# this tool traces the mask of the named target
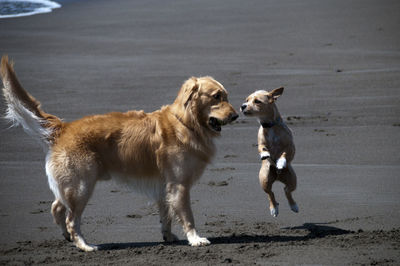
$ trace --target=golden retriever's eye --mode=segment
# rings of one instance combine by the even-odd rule
[[[221,99],[221,94],[219,93],[215,94],[213,96],[214,99],[219,100]]]
[[[255,98],[254,103],[258,104],[263,103],[257,99],[256,100]]]

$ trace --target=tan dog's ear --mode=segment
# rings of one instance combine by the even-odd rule
[[[275,89],[271,91],[268,95],[268,102],[271,103],[272,103],[278,99],[276,98],[279,98],[283,93],[284,87],[280,87],[280,88]]]
[[[197,92],[199,87],[197,80],[197,78],[193,77],[192,77],[186,81],[183,85],[181,90],[182,96],[182,102],[185,108],[187,108],[186,107],[193,96],[193,94]]]

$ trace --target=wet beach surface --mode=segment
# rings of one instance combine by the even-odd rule
[[[182,82],[190,76],[211,75],[223,84],[229,92],[229,101],[238,109],[243,100],[254,90],[285,86],[285,91],[278,101],[278,107],[286,122],[293,131],[297,151],[293,164],[298,177],[298,187],[294,195],[300,209],[298,214],[291,212],[284,196],[282,184],[276,183],[273,189],[280,204],[280,215],[274,219],[268,212],[266,195],[258,185],[257,121],[242,116],[234,124],[223,127],[221,137],[216,140],[218,153],[192,191],[192,205],[198,231],[213,242],[210,247],[190,248],[185,240],[171,245],[162,242],[157,209],[146,198],[112,182],[99,182],[83,216],[82,230],[88,242],[101,245],[102,250],[95,253],[83,253],[64,240],[58,227],[53,223],[49,208],[54,197],[48,187],[44,167],[44,155],[40,146],[20,129],[9,129],[3,119],[0,124],[0,264],[182,264],[324,264],[332,265],[355,264],[399,264],[400,178],[399,136],[400,132],[400,37],[398,33],[400,4],[396,1],[253,1],[245,4],[241,1],[178,1],[173,5],[158,0],[146,1],[62,1],[63,7],[47,14],[21,18],[0,20],[0,54],[7,54],[14,60],[17,74],[24,87],[41,102],[45,111],[69,121],[91,114],[140,109],[150,112],[173,101]],[[175,224],[173,231],[182,239],[181,227]],[[0,110],[4,114],[5,106],[1,101]]]

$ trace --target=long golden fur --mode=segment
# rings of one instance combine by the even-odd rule
[[[45,113],[40,107],[40,103],[24,90],[18,81],[12,66],[4,56],[1,62],[1,75],[4,86],[3,91],[7,105],[7,116],[13,123],[22,125],[27,133],[40,139],[48,149],[46,160],[46,171],[50,187],[55,196],[51,211],[55,221],[61,228],[64,236],[79,248],[85,251],[97,250],[97,246],[86,244],[80,230],[80,221],[82,213],[92,193],[97,181],[114,177],[151,196],[157,202],[160,212],[162,234],[165,241],[173,241],[177,239],[171,232],[171,218],[176,217],[181,223],[190,245],[195,246],[207,245],[211,242],[196,233],[190,202],[190,188],[201,175],[215,152],[213,138],[220,135],[221,126],[233,121],[239,116],[228,102],[227,92],[222,85],[211,77],[189,78],[182,86],[173,104],[164,106],[159,110],[149,113],[134,111],[88,116],[73,122],[65,122],[53,115]]]

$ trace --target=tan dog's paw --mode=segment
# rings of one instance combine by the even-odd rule
[[[286,167],[287,163],[285,158],[281,157],[282,158],[279,158],[276,164],[277,169],[280,170],[281,170]]]
[[[262,160],[266,160],[266,159],[270,158],[270,153],[268,151],[264,151],[260,153],[260,159]]]
[[[274,206],[276,207],[270,207],[270,212],[273,217],[277,217],[279,213],[279,207],[278,207],[279,205]]]
[[[296,203],[292,205],[290,205],[290,207],[293,212],[298,213],[299,212],[299,208],[297,204]]]

